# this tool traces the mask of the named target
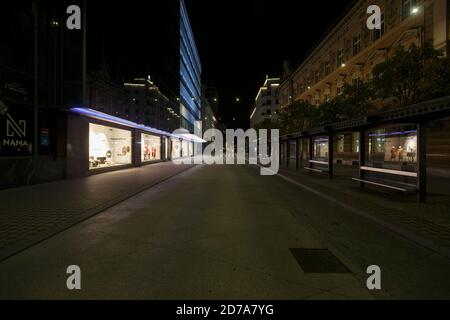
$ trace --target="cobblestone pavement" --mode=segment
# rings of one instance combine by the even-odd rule
[[[144,190],[192,167],[187,165],[177,166],[171,163],[167,162],[91,176],[86,178],[59,181],[43,184],[10,189],[0,191],[0,261],[17,252],[102,211]]]
[[[277,176],[260,177],[258,168],[247,166],[197,166],[125,201],[0,263],[0,299],[22,298],[29,299],[239,299],[448,299],[450,295],[450,260],[409,240],[350,210]],[[66,288],[67,268],[70,264],[81,267],[81,291],[71,291]],[[366,288],[367,266],[376,265],[381,268],[381,291],[371,291]],[[330,252],[325,256],[294,256],[300,250]],[[345,265],[349,272],[336,271],[336,266]]]
[[[329,180],[325,175],[317,174],[310,175],[304,170],[295,170],[292,166],[288,168],[282,167],[280,174],[324,195],[333,197],[337,202],[351,206],[366,215],[389,227],[394,231],[398,231],[411,240],[416,241],[425,246],[450,258],[450,178],[441,176],[429,176],[428,180],[429,186],[429,194],[427,204],[419,204],[414,194],[407,195],[400,192],[393,192],[377,187],[366,186],[366,188],[360,188],[358,183],[353,181],[350,177],[357,177],[358,172],[356,168],[337,165],[335,171],[335,176],[333,180]]]

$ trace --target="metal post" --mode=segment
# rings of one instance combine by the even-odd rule
[[[37,0],[35,0],[32,7],[34,15],[34,103],[33,101],[34,107],[34,129],[33,150],[33,154],[36,159],[38,156],[38,117],[39,113],[38,109],[39,99],[39,51],[38,53],[39,47],[39,17]]]
[[[287,140],[286,145],[286,167],[289,167],[290,163],[290,140]]]
[[[82,22],[83,26],[82,35],[82,56],[83,54],[82,61],[82,91],[83,105],[87,107],[89,103],[88,98],[87,74],[87,19],[87,1],[85,0],[83,2],[83,9]]]
[[[313,166],[311,162],[309,161],[313,160],[313,139],[311,136],[309,139],[309,149],[308,153],[309,153],[308,159],[309,159],[308,167],[312,168]],[[310,169],[309,173],[312,174],[312,172]]]
[[[360,133],[359,142],[359,168],[360,166],[359,173],[359,179],[361,180],[365,180],[365,171],[360,168],[366,165],[366,134],[365,129],[361,129],[359,133]],[[365,183],[364,182],[360,182],[360,187],[365,187]]]
[[[299,144],[300,140],[298,138],[296,141],[296,170],[300,169],[299,168],[299,156],[300,142]]]
[[[422,123],[417,125],[418,146],[417,147],[417,158],[418,164],[417,162],[418,174],[417,184],[418,190],[418,200],[422,203],[426,203],[427,199],[427,158],[426,153],[427,155],[426,144],[426,124]]]
[[[279,154],[279,163],[282,164],[283,148],[283,142],[281,138],[279,140],[280,151]]]
[[[333,171],[334,153],[334,147],[333,138],[333,134],[329,134],[328,137],[328,168],[329,166],[328,174],[330,179],[334,178],[333,177]]]

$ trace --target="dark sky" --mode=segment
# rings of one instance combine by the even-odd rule
[[[202,81],[210,86],[215,86],[219,90],[220,98],[220,113],[223,118],[230,118],[234,116],[241,120],[234,125],[242,127],[247,126],[252,104],[256,95],[266,76],[281,76],[283,60],[291,60],[293,66],[297,65],[354,0],[325,1],[277,0],[185,0],[199,51],[203,67]],[[242,101],[238,106],[233,102],[233,97],[241,97]]]
[[[208,86],[217,88],[219,95],[219,115],[223,120],[238,119],[233,126],[244,128],[248,127],[251,108],[255,97],[266,76],[276,77],[281,76],[284,60],[292,60],[292,66],[296,66],[315,45],[354,0],[315,0],[311,1],[293,0],[185,0],[203,68],[202,82]],[[130,0],[126,3],[102,0],[89,1],[90,32],[88,37],[89,43],[90,60],[94,65],[104,57],[108,65],[108,71],[115,79],[129,75],[145,76],[149,74],[159,74],[153,69],[161,63],[156,58],[167,60],[161,42],[170,41],[179,42],[178,29],[173,32],[166,32],[171,22],[163,16],[168,0]],[[237,105],[233,100],[240,96],[241,102]],[[158,85],[168,79],[157,79]],[[178,74],[172,71],[174,77],[178,80]],[[172,63],[177,64],[178,57]]]

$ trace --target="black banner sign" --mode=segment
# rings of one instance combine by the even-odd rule
[[[33,112],[31,108],[9,102],[2,101],[0,104],[0,156],[29,156],[33,154],[34,127]]]

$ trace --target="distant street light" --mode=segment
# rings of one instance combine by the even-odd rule
[[[241,101],[239,97],[236,97],[235,101],[238,103]]]

